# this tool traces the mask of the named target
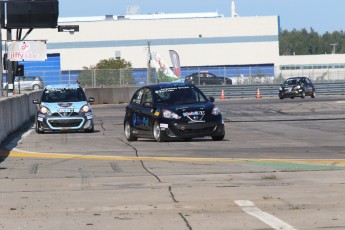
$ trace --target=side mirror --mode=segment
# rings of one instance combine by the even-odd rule
[[[215,98],[213,97],[209,97],[210,102],[215,102]]]
[[[37,99],[35,99],[31,102],[34,104],[40,104],[40,101]]]
[[[88,99],[88,102],[93,103],[95,102],[95,98],[91,97]]]

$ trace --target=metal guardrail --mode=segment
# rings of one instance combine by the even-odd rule
[[[223,89],[224,91],[224,98],[254,98],[256,95],[259,88],[260,92],[260,95],[264,97],[278,97],[278,91],[281,84],[271,84],[265,85],[262,84],[258,85],[224,85],[202,86],[197,87],[202,90],[207,97],[211,96],[218,99],[221,95]],[[314,83],[317,95],[345,95],[345,82],[338,82],[336,83]]]

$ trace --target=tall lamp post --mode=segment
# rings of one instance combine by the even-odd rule
[[[337,43],[331,43],[333,44],[329,44],[333,47],[332,52],[332,54],[335,54],[336,52],[336,46],[339,44]]]

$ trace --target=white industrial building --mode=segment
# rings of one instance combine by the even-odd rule
[[[214,68],[220,69],[224,74],[232,77],[240,75],[245,76],[260,74],[270,77],[282,74],[283,77],[298,74],[310,76],[315,79],[328,73],[337,72],[331,78],[344,78],[343,74],[345,65],[345,55],[335,54],[329,54],[310,56],[279,56],[279,38],[280,20],[279,16],[248,17],[226,17],[216,12],[211,13],[132,15],[118,16],[110,15],[99,17],[75,18],[59,18],[59,25],[79,25],[79,31],[59,32],[55,29],[34,29],[26,39],[31,40],[47,40],[48,53],[58,54],[61,71],[77,70],[96,65],[101,59],[122,58],[131,62],[134,69],[143,69],[147,68],[149,50],[160,55],[170,67],[171,66],[169,50],[175,50],[179,55],[182,69],[197,69],[208,70]]]
[[[79,25],[79,32],[71,33],[60,33],[52,29],[36,29],[29,35],[28,39],[33,40],[45,39],[48,43],[48,53],[61,53],[61,66],[62,70],[80,69],[84,66],[95,65],[99,60],[119,56],[132,63],[134,68],[143,68],[147,67],[148,45],[150,41],[151,51],[159,53],[164,59],[169,60],[169,50],[174,50],[179,53],[182,66],[211,66],[228,65],[259,64],[276,63],[279,57],[278,29],[279,23],[277,16],[267,17],[224,17],[216,13],[207,13],[203,14],[197,14],[192,17],[188,14],[168,15],[159,14],[160,18],[154,17],[127,17],[108,16],[95,18],[61,19],[58,25]]]

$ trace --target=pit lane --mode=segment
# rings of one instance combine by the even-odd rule
[[[10,223],[11,217],[22,214],[24,219],[16,223],[34,228],[44,219],[38,208],[45,211],[50,218],[45,227],[51,229],[58,229],[54,222],[68,214],[66,229],[87,227],[97,229],[106,219],[113,224],[103,230],[116,226],[121,227],[123,222],[132,223],[136,226],[156,226],[150,229],[208,229],[212,228],[223,229],[265,229],[267,225],[245,215],[235,204],[235,200],[250,199],[260,208],[277,216],[298,229],[307,227],[311,229],[331,227],[345,227],[344,220],[338,217],[344,214],[344,204],[342,190],[344,186],[343,172],[345,150],[344,141],[345,131],[344,98],[326,97],[328,98],[283,100],[273,98],[224,100],[217,102],[223,112],[226,129],[225,141],[215,143],[209,138],[198,138],[188,142],[181,141],[158,143],[145,139],[129,143],[125,141],[122,122],[125,105],[94,105],[96,120],[96,132],[91,134],[81,133],[44,134],[39,135],[31,131],[31,126],[21,134],[16,134],[6,146],[10,148],[2,153],[7,155],[0,166],[2,202],[1,210],[8,221],[1,223],[5,228],[16,227],[15,223]],[[23,196],[35,200],[43,200],[30,209],[23,207],[20,202],[24,202],[27,208],[32,203]],[[85,197],[86,193],[92,196],[95,203]],[[54,193],[56,201],[48,200]],[[177,225],[171,225],[172,218],[176,221]],[[142,199],[136,199],[139,191]],[[157,223],[152,217],[162,220]],[[36,197],[36,193],[41,194],[40,198]],[[115,192],[118,198],[112,197]],[[78,217],[80,221],[72,221]],[[315,210],[319,210],[315,217]]]

